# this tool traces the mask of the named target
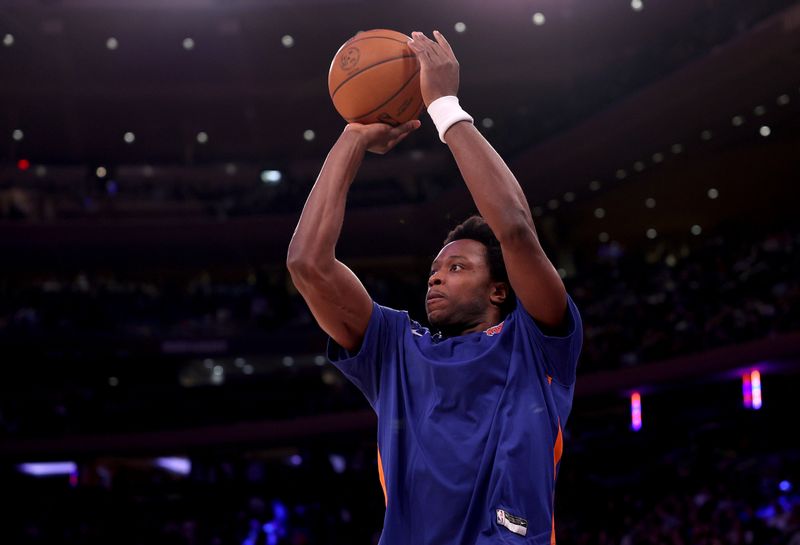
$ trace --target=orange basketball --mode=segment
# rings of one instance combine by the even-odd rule
[[[360,32],[343,44],[335,55],[331,64],[328,77],[329,93],[336,109],[346,121],[367,124],[380,122],[395,126],[418,117],[423,108],[419,76],[419,62],[407,44],[410,36],[391,30],[378,29]]]

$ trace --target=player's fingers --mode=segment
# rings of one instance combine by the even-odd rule
[[[431,40],[421,32],[416,31],[412,33],[412,38],[421,49],[427,52],[432,61],[441,55],[440,46],[435,42]]]
[[[453,50],[451,46],[444,36],[438,30],[434,30],[433,33],[436,40],[445,52],[452,60],[457,60]]]
[[[388,143],[388,149],[392,149],[393,148],[397,145],[410,134],[410,131],[401,134],[396,138],[392,140]]]
[[[392,134],[392,138],[395,138],[406,135],[413,131],[417,129],[421,126],[421,122],[418,120],[412,120],[393,128],[391,132]]]
[[[412,40],[407,43],[409,47],[423,65],[429,61],[430,57],[426,49],[416,41]]]

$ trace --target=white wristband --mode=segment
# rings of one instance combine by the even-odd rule
[[[445,143],[444,135],[451,126],[456,123],[462,121],[466,121],[473,123],[474,119],[460,107],[458,98],[455,96],[444,96],[435,100],[428,106],[427,110],[437,129],[441,141]]]

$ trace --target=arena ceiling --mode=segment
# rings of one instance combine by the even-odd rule
[[[756,135],[762,120],[794,127],[797,118],[800,3],[787,0],[670,0],[532,0],[352,1],[72,0],[4,0],[0,18],[0,182],[23,187],[36,185],[34,169],[21,173],[15,165],[21,158],[46,168],[47,176],[77,187],[102,164],[132,184],[146,177],[165,184],[188,178],[226,187],[258,186],[262,169],[280,168],[305,191],[343,124],[328,99],[326,77],[331,57],[341,43],[361,29],[384,28],[446,32],[462,65],[461,99],[481,128],[509,161],[542,215],[594,197],[591,182],[600,182],[601,193],[650,176],[678,156],[708,161],[712,154]],[[366,175],[378,179],[409,173],[449,173],[453,168],[431,127],[425,127],[392,156],[367,162]],[[390,213],[364,209],[362,219],[354,218],[354,232],[378,218],[406,219],[442,209],[440,201],[414,207],[402,194]],[[447,213],[437,216],[436,229],[470,206],[462,187],[446,189],[437,199],[447,201]],[[268,220],[282,243],[296,215]],[[417,225],[420,235],[435,226],[421,220]],[[731,119],[743,115],[742,131]],[[382,196],[395,204],[395,192]],[[162,208],[162,217],[176,212]]]

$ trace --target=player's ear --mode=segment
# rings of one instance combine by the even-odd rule
[[[491,303],[495,305],[500,306],[506,301],[509,292],[508,288],[508,284],[505,282],[492,282],[491,285],[492,290],[490,295],[490,299]]]

